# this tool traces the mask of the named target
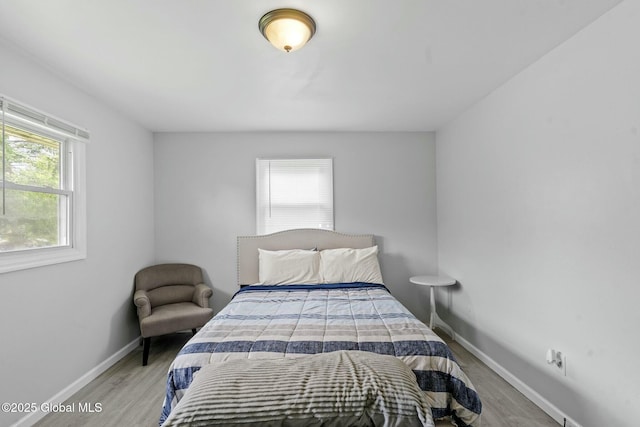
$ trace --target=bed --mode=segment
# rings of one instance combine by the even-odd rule
[[[351,235],[322,230],[288,230],[268,235],[238,237],[238,283],[241,287],[229,303],[183,347],[169,368],[166,392],[160,423],[168,426],[185,425],[217,425],[209,419],[199,424],[195,421],[205,412],[208,416],[225,413],[228,418],[218,425],[412,425],[434,426],[434,420],[446,419],[459,426],[479,426],[482,405],[474,386],[458,364],[448,346],[392,296],[383,283],[377,260],[377,249],[373,235]],[[293,402],[288,395],[295,386],[287,384],[279,397],[273,386],[267,399],[259,390],[267,382],[258,379],[270,372],[290,372],[281,376],[283,381],[298,373],[305,388]],[[400,379],[406,374],[407,370],[418,393],[411,391],[411,384],[401,384],[404,390],[392,389],[396,381],[384,381],[384,375]],[[326,402],[327,396],[318,398],[318,390],[333,392],[337,387],[341,390],[338,397],[331,393],[331,408],[319,410],[316,402]],[[339,372],[344,374],[345,381],[360,380],[358,384],[325,384],[328,378],[341,378]],[[335,374],[329,375],[317,366],[333,366]],[[226,406],[213,408],[215,398],[223,399]],[[244,395],[236,389],[223,388],[228,385],[237,387],[244,383]],[[294,402],[305,407],[293,416]],[[371,407],[353,407],[358,399]],[[357,422],[343,416],[355,414],[360,417]],[[410,423],[397,417],[413,416]],[[180,416],[190,421],[181,423],[175,420]],[[308,393],[308,402],[300,396]],[[213,398],[213,389],[220,395]],[[250,375],[243,372],[263,372]],[[278,406],[280,399],[287,404]]]

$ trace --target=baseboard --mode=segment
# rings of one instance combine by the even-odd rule
[[[140,338],[138,337],[95,367],[42,404],[48,404],[61,403],[73,396],[78,391],[96,378],[121,359],[139,346]],[[29,414],[10,426],[13,427],[30,427],[48,414],[41,411],[29,413]]]
[[[454,331],[456,341],[469,352],[475,356],[526,397],[561,425],[580,427],[580,425],[569,417],[562,411],[537,392],[530,387],[498,363],[485,353]]]

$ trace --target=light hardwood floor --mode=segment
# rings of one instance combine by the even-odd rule
[[[460,345],[459,343],[451,341],[447,335],[437,330],[435,331],[446,341],[461,366],[474,385],[481,399],[483,405],[482,418],[482,427],[557,427],[561,425],[535,405],[522,394]]]
[[[148,367],[141,367],[142,347],[137,349],[125,357],[66,401],[67,405],[75,404],[75,413],[51,413],[39,421],[35,426],[46,427],[101,426],[157,427],[164,395],[167,371],[171,361],[185,342],[191,337],[191,333],[181,333],[157,338],[152,341]],[[482,427],[556,427],[560,425],[457,343],[449,340],[445,334],[440,334],[450,346],[459,362],[475,386],[483,402]],[[94,407],[99,403],[102,408],[100,413],[79,413],[78,408],[81,403],[88,404]]]

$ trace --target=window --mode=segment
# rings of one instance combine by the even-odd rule
[[[267,234],[283,230],[298,228],[316,228],[333,230],[333,174],[332,159],[256,159],[257,234]]]
[[[43,265],[74,260],[86,257],[84,174],[84,142],[90,137],[87,131],[4,97],[0,98],[0,273]]]

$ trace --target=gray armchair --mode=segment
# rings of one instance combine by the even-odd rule
[[[203,283],[202,270],[197,266],[189,264],[161,264],[142,269],[135,276],[135,285],[134,302],[137,308],[141,334],[143,338],[143,366],[147,366],[151,337],[168,334],[191,329],[193,334],[213,317],[213,311],[209,306],[209,298],[212,294],[212,289]]]

